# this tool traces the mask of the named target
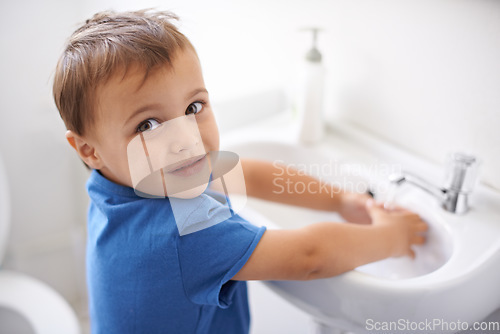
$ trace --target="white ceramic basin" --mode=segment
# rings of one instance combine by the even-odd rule
[[[430,225],[427,244],[416,248],[417,257],[414,261],[409,258],[389,259],[360,267],[355,270],[333,278],[309,281],[274,281],[266,283],[271,289],[321,322],[331,327],[363,333],[374,324],[407,321],[418,324],[434,321],[435,330],[442,333],[455,332],[463,328],[483,319],[500,306],[500,214],[498,210],[500,194],[480,186],[475,191],[473,209],[465,215],[459,216],[443,211],[435,200],[418,189],[409,189],[396,197],[396,202],[419,213]],[[355,150],[341,151],[348,146],[336,145],[338,138],[329,137],[321,146],[309,148],[281,139],[250,141],[241,136],[224,148],[237,153],[242,157],[256,158],[307,169],[316,177],[320,176],[321,168],[307,166],[315,165],[338,164],[344,172],[354,165],[346,162],[353,159]],[[256,224],[263,224],[271,228],[293,228],[320,221],[342,221],[337,214],[293,207],[249,198],[247,209],[241,213]],[[334,173],[321,179],[326,180],[380,185],[382,181],[377,172],[370,171],[361,175],[340,176]],[[449,322],[444,328],[443,322]]]
[[[404,197],[398,197],[398,203],[417,211],[429,224],[431,228],[428,234],[428,241],[426,245],[414,247],[417,257],[414,261],[408,257],[394,258],[381,261],[358,268],[358,270],[375,276],[394,279],[414,277],[426,274],[435,270],[445,264],[451,255],[453,246],[450,230],[440,216],[435,214],[433,208],[425,206],[429,199],[426,194],[416,192],[408,194]],[[326,156],[323,152],[293,145],[275,142],[256,142],[238,145],[232,149],[243,157],[256,158],[276,162],[282,165],[297,168],[324,180],[328,180],[335,184],[341,184],[361,191],[373,183],[353,173],[347,171],[349,164]],[[280,228],[301,227],[315,222],[326,221],[343,222],[342,218],[335,213],[312,210],[269,202],[250,198],[248,202],[251,208],[261,213],[276,224]],[[277,189],[283,189],[284,185],[277,182]],[[332,168],[328,167],[333,164],[337,166]],[[338,175],[345,172],[346,176]],[[321,175],[322,171],[326,175]]]

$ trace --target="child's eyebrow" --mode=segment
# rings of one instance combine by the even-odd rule
[[[132,113],[127,119],[124,123],[124,126],[128,124],[129,123],[131,119],[142,113],[152,109],[160,109],[161,107],[161,105],[157,103],[153,103],[155,104],[149,104],[142,107]]]
[[[202,87],[200,88],[198,88],[191,92],[187,97],[188,100],[192,98],[198,94],[199,93],[203,92],[208,94],[208,92],[206,88]]]

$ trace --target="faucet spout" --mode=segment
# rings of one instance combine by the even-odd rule
[[[409,172],[406,172],[402,174],[394,174],[389,177],[389,181],[394,184],[400,186],[406,183],[410,184],[426,192],[436,198],[438,201],[443,202],[446,200],[447,194],[447,190],[443,188],[436,187],[429,182],[422,178]]]
[[[476,178],[478,162],[474,156],[458,152],[455,152],[449,156],[445,183],[444,187],[437,187],[424,179],[414,174],[406,172],[401,174],[394,174],[389,177],[389,181],[394,184],[399,186],[406,183],[417,187],[423,190],[437,199],[445,210],[453,213],[462,214],[469,210],[468,196],[472,191]]]
[[[406,183],[417,187],[423,190],[437,199],[445,210],[450,212],[459,214],[467,212],[469,208],[468,197],[472,191],[476,178],[478,164],[477,159],[473,156],[458,152],[450,154],[444,187],[437,187],[424,179],[414,174],[406,172],[401,174],[394,174],[389,177],[390,182],[399,186]]]

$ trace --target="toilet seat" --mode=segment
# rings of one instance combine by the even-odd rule
[[[36,334],[52,334],[56,333],[75,334],[79,334],[80,330],[78,320],[73,311],[66,301],[50,287],[38,280],[20,273],[4,270],[0,270],[0,305],[17,312],[24,316],[31,324]]]

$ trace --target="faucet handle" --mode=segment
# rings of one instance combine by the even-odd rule
[[[444,188],[451,191],[461,193],[470,193],[473,189],[477,176],[478,167],[479,163],[475,156],[459,152],[455,152],[448,155]]]

